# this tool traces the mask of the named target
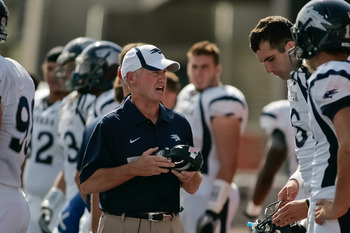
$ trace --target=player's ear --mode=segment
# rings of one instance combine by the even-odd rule
[[[117,73],[117,77],[122,80],[121,68],[119,65]]]
[[[292,40],[291,40],[287,42],[285,46],[286,51],[288,51],[292,48],[295,47],[295,42]]]

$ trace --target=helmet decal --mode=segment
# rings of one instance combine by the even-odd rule
[[[299,20],[301,24],[305,25],[305,30],[309,28],[310,27],[314,27],[320,29],[324,31],[328,31],[327,30],[324,26],[324,24],[329,26],[332,24],[325,20],[323,16],[313,9],[313,7],[310,7],[306,9],[306,14],[301,16]]]

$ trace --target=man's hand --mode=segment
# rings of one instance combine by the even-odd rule
[[[158,151],[158,147],[154,147],[156,148],[151,148],[146,151],[137,159],[129,165],[137,172],[137,176],[149,176],[158,175],[162,173],[168,173],[170,168],[174,167],[176,165],[175,164],[171,162],[171,159],[160,156],[155,156],[154,153]]]
[[[342,214],[337,213],[334,208],[333,202],[325,200],[326,199],[320,199],[322,200],[318,200],[316,204],[316,207],[314,215],[315,215],[315,220],[317,224],[322,225],[326,219],[334,219],[338,218],[342,216]]]
[[[272,219],[272,223],[276,225],[277,226],[283,227],[288,225],[292,223],[303,219],[307,217],[308,212],[308,208],[305,202],[305,198],[301,200],[293,201],[288,203],[277,211],[273,216]]]
[[[176,170],[171,170],[172,173],[179,178],[180,181],[184,184],[189,183],[197,172],[195,171],[189,172],[191,171],[182,171],[180,172]]]
[[[297,181],[293,179],[291,181],[290,179],[287,183],[281,190],[278,194],[278,200],[280,200],[282,201],[281,206],[283,206],[289,202],[294,201],[299,191],[299,185]]]

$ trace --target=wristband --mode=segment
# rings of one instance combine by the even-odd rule
[[[58,188],[54,187],[52,187],[48,193],[47,193],[42,202],[41,207],[44,208],[55,209],[59,207],[64,202],[65,196],[62,190]]]
[[[299,189],[303,186],[304,182],[303,178],[302,177],[301,173],[299,169],[297,169],[292,175],[289,179],[289,181],[292,180],[296,180],[299,186]]]
[[[309,204],[310,206],[309,199],[307,197],[305,200],[305,203],[307,207],[308,210],[309,208]]]
[[[215,179],[213,183],[213,187],[211,193],[208,204],[207,209],[212,211],[216,213],[220,213],[229,195],[230,189],[231,188],[229,183],[221,179]]]
[[[260,205],[256,205],[252,202],[254,201],[249,201],[247,205],[246,212],[248,215],[253,216],[259,216],[262,209],[262,206]]]

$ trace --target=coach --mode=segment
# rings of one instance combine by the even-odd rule
[[[81,189],[85,194],[100,192],[100,207],[103,212],[101,216],[98,229],[98,233],[121,232],[143,233],[168,232],[180,233],[184,232],[182,224],[178,214],[180,210],[180,202],[179,191],[181,186],[187,193],[195,193],[201,181],[201,173],[185,171],[179,172],[172,168],[176,165],[172,161],[164,157],[154,155],[159,149],[170,148],[182,144],[193,146],[192,132],[189,124],[184,117],[164,107],[161,103],[165,98],[166,78],[165,71],[177,71],[180,67],[179,63],[165,58],[160,49],[152,45],[142,45],[129,50],[123,61],[121,72],[124,81],[129,87],[131,94],[119,108],[106,116],[98,123],[88,145],[83,162],[83,167],[80,175]]]

